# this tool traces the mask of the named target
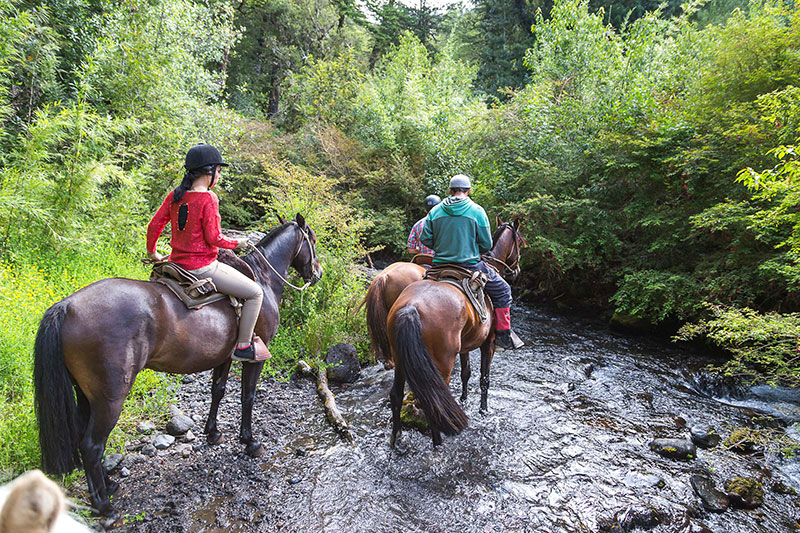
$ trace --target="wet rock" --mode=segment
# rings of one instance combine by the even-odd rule
[[[778,480],[772,483],[771,489],[774,493],[785,495],[791,495],[793,496],[797,495],[797,491],[793,487],[789,486],[781,480]]]
[[[615,312],[609,321],[609,325],[612,330],[628,333],[644,333],[649,331],[652,327],[649,321],[637,317],[626,313],[619,312]]]
[[[593,363],[589,363],[591,364],[586,365],[583,370],[585,377],[587,378],[591,377],[591,376],[595,369],[595,364]]]
[[[183,414],[175,414],[166,425],[166,430],[169,435],[176,436],[181,436],[188,432],[194,425],[194,421],[189,417]]]
[[[331,365],[326,369],[328,380],[343,383],[351,383],[355,382],[359,375],[361,369],[356,348],[351,344],[339,343],[329,348],[326,357],[326,364]]]
[[[123,460],[124,456],[118,453],[111,453],[113,454],[106,455],[103,461],[103,465],[107,472],[111,472],[117,469]]]
[[[655,439],[650,444],[650,449],[663,456],[670,459],[683,460],[693,460],[696,456],[696,446],[690,441],[682,439],[675,439],[667,438],[665,439]]]
[[[631,531],[637,529],[650,529],[668,521],[666,514],[652,507],[630,507],[616,512],[613,518],[598,519],[598,530],[603,533],[610,532]]]
[[[182,383],[187,384],[194,382],[196,380],[196,376],[193,374],[186,374],[182,379]]]
[[[698,475],[693,475],[690,479],[690,483],[695,492],[700,498],[705,509],[712,512],[723,512],[728,509],[730,502],[729,497],[724,493],[716,489],[712,480],[706,476]]]
[[[156,437],[153,441],[152,445],[158,450],[165,450],[175,442],[175,438],[171,435],[161,434]]]
[[[153,457],[156,455],[157,451],[154,445],[150,444],[146,444],[141,450],[141,454],[147,457]]]
[[[761,483],[753,478],[737,477],[727,480],[725,486],[728,493],[731,503],[734,507],[749,509],[753,509],[763,504],[764,491]]]
[[[429,428],[428,422],[422,410],[418,408],[412,397],[411,401],[404,400],[400,413],[401,422],[403,426],[414,428],[422,432],[427,431]]]
[[[145,420],[140,422],[137,426],[137,431],[142,434],[149,434],[155,432],[157,428],[156,427],[155,423],[149,420]]]
[[[709,448],[717,446],[721,441],[721,437],[714,428],[702,425],[695,425],[690,429],[691,439],[696,445],[702,448]]]

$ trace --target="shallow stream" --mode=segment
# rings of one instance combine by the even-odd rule
[[[267,505],[281,508],[280,530],[315,532],[476,532],[509,531],[551,532],[594,531],[616,518],[623,523],[635,513],[656,513],[654,532],[713,531],[718,533],[794,531],[799,514],[798,497],[774,493],[768,488],[778,479],[800,491],[800,462],[767,454],[739,455],[720,446],[698,452],[698,457],[686,463],[662,458],[647,447],[654,437],[687,437],[693,424],[712,425],[724,438],[737,426],[752,427],[764,412],[789,422],[800,419],[799,394],[767,388],[734,391],[711,384],[702,370],[707,361],[668,343],[614,334],[593,321],[564,316],[536,308],[514,308],[515,328],[528,345],[520,350],[497,353],[491,370],[488,414],[479,414],[479,351],[471,354],[473,371],[466,408],[471,423],[461,435],[444,438],[444,444],[434,451],[429,435],[406,429],[395,450],[389,448],[390,420],[388,394],[394,374],[378,365],[364,370],[357,384],[335,389],[338,406],[357,436],[351,445],[339,438],[323,419],[317,404],[298,416],[295,437],[281,451],[269,453],[261,464],[266,476],[276,481],[266,489]],[[691,474],[708,474],[719,488],[731,476],[751,476],[764,480],[765,504],[754,511],[732,509],[720,514],[706,513],[688,482]],[[212,506],[196,510],[197,530],[203,530],[203,513],[226,503],[215,500]],[[455,396],[461,392],[458,363],[450,385]],[[251,531],[245,523],[228,530]]]

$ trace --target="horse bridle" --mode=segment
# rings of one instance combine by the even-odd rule
[[[251,243],[252,249],[256,251],[259,255],[269,267],[278,277],[284,284],[292,288],[301,292],[308,288],[313,282],[316,275],[312,275],[312,280],[307,282],[301,287],[296,286],[290,282],[274,268],[272,264],[270,263],[257,246]],[[308,232],[302,228],[297,224],[299,230],[303,236],[303,240],[308,243],[310,252],[310,257],[309,261],[312,262],[316,256],[313,246],[312,246]],[[300,253],[303,243],[301,242],[294,256],[295,258]]]
[[[505,222],[500,225],[498,229],[510,228],[512,232],[512,247],[509,256],[513,256],[516,249],[516,256],[511,265],[510,265],[496,257],[486,254],[481,257],[482,260],[487,263],[501,275],[507,270],[516,276],[520,275],[520,261],[521,251],[517,239],[517,231],[513,224],[508,222]]]

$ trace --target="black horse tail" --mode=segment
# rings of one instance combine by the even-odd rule
[[[391,354],[387,332],[387,325],[388,310],[384,296],[384,292],[386,281],[386,277],[382,275],[378,275],[370,285],[366,294],[364,301],[366,306],[368,331],[373,348],[376,353],[376,357],[385,361],[390,360]]]
[[[396,355],[398,359],[397,363],[404,369],[409,385],[431,425],[437,427],[447,435],[454,435],[459,433],[467,426],[468,418],[462,408],[454,399],[447,385],[433,363],[432,358],[422,338],[421,323],[419,312],[412,304],[399,309],[395,316]]]
[[[39,429],[39,441],[42,458],[42,467],[45,472],[52,474],[67,474],[80,465],[78,450],[79,436],[77,420],[77,409],[73,381],[65,365],[61,345],[61,330],[68,308],[68,303],[63,299],[50,307],[45,313],[40,323],[34,346],[34,371],[35,407]]]

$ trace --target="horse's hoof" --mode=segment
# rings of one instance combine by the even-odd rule
[[[224,441],[224,437],[221,433],[217,432],[210,434],[207,437],[207,443],[212,446],[215,445],[219,444]]]
[[[109,505],[99,512],[102,517],[97,521],[101,526],[105,530],[113,529],[119,520],[121,516],[116,512]]]
[[[254,458],[263,456],[266,452],[264,446],[259,442],[251,442],[246,446],[246,451],[247,455]]]

